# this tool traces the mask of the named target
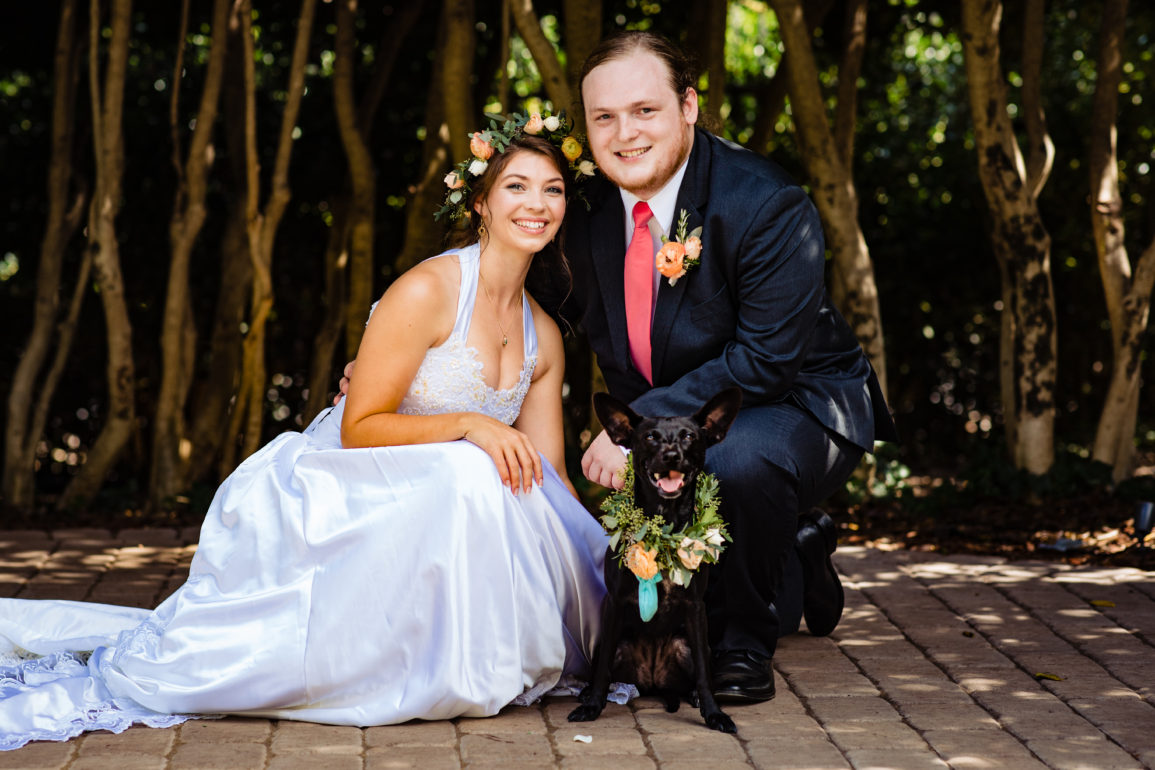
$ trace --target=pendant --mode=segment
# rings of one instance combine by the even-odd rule
[[[508,345],[508,337],[504,335],[503,336],[502,343],[503,347]]]
[[[656,613],[658,603],[656,585],[663,579],[660,571],[649,579],[637,578],[639,584],[638,588],[639,614],[642,622],[649,622]]]

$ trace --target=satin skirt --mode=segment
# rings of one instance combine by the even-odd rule
[[[588,671],[604,590],[602,569],[607,539],[599,523],[568,493],[554,469],[546,464],[544,485],[515,496],[502,486],[490,457],[469,442],[342,450],[336,437],[340,409],[324,412],[305,433],[284,433],[244,462],[220,487],[207,515],[187,582],[153,611],[67,601],[0,599],[0,748],[16,748],[30,740],[65,739],[88,729],[122,730],[135,723],[170,726],[194,714],[238,714],[360,726],[494,714],[510,702],[531,702],[555,686],[564,674],[582,677]]]

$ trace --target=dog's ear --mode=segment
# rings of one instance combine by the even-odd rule
[[[742,390],[736,386],[724,390],[714,396],[698,411],[694,417],[695,422],[700,426],[710,445],[716,444],[724,438],[740,409],[742,398]]]
[[[629,447],[631,443],[635,426],[642,419],[628,406],[607,393],[599,392],[594,395],[593,400],[594,410],[611,440],[617,445]]]

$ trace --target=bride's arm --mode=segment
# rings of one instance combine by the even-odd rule
[[[370,320],[357,353],[356,376],[350,384],[341,427],[341,442],[347,448],[406,445],[450,441],[465,438],[480,447],[492,457],[504,484],[529,490],[533,480],[541,481],[540,461],[530,439],[523,433],[481,413],[463,412],[434,415],[406,415],[396,413],[429,348],[443,343],[453,328],[459,279],[456,269],[445,259],[421,264],[398,279],[383,296]]]
[[[534,302],[534,317],[538,340],[538,360],[535,369],[535,375],[514,426],[527,435],[555,469],[571,493],[578,496],[567,474],[564,453],[564,437],[561,395],[564,376],[564,347],[561,335],[554,321]]]

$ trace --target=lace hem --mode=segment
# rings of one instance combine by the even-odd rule
[[[33,741],[66,741],[84,732],[99,730],[121,733],[136,723],[152,727],[170,727],[199,716],[193,715],[158,713],[126,699],[116,699],[99,678],[92,676],[89,666],[90,652],[60,652],[36,658],[20,649],[0,655],[0,702],[10,701],[0,716],[0,751],[15,750]]]

